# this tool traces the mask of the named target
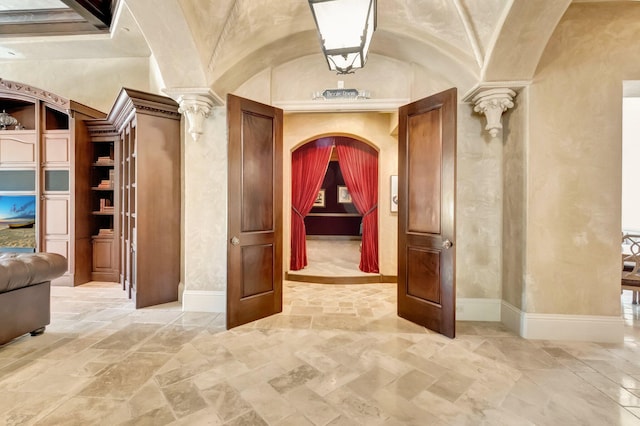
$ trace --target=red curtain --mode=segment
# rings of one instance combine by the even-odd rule
[[[304,218],[310,211],[319,191],[330,160],[333,143],[333,138],[322,138],[295,150],[292,155],[292,203],[291,226],[291,249],[290,270],[301,270],[308,264],[306,253],[306,230],[304,222]]]
[[[359,269],[364,272],[379,273],[378,252],[378,169],[377,152],[363,143],[345,138],[336,138],[336,147],[338,154],[339,166],[355,206],[359,213],[363,215],[362,226],[362,245]]]

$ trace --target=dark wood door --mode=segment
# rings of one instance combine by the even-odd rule
[[[399,155],[398,256],[398,315],[451,338],[455,337],[455,248],[454,244],[455,230],[455,205],[457,90],[453,88],[402,107],[399,111]]]
[[[282,121],[283,117],[282,110],[232,95],[227,96],[228,115],[229,154],[228,175],[228,213],[227,328],[238,326],[282,311]]]

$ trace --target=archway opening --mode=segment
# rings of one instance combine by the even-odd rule
[[[378,150],[364,142],[351,137],[329,135],[314,139],[294,149],[292,153],[291,194],[291,253],[290,266],[286,280],[328,283],[359,282],[379,282],[378,235]]]

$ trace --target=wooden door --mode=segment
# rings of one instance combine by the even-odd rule
[[[398,258],[398,315],[451,338],[455,337],[455,248],[453,244],[455,236],[456,116],[457,90],[453,88],[402,107],[399,111],[399,153]]]
[[[228,211],[227,328],[238,326],[282,311],[282,118],[282,110],[232,95],[227,96],[228,115],[229,154],[228,175]]]

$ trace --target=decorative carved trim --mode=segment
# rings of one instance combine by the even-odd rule
[[[208,70],[213,71],[217,62],[220,52],[232,30],[237,27],[238,21],[243,12],[243,7],[238,0],[234,0],[233,4],[229,10],[222,30],[218,36],[215,47],[214,47],[210,58],[208,62]]]
[[[474,104],[474,111],[485,115],[487,122],[485,129],[489,132],[492,137],[496,137],[498,133],[503,127],[501,121],[502,114],[508,109],[514,106],[513,98],[517,95],[514,90],[507,88],[495,88],[482,91],[473,97],[472,101]]]
[[[4,92],[11,95],[21,95],[25,96],[46,102],[52,103],[61,107],[66,110],[70,110],[70,100],[44,90],[18,82],[5,80],[0,78],[0,92]]]
[[[223,105],[223,100],[209,89],[189,88],[177,88],[175,89],[164,89],[162,90],[178,102],[179,106],[178,111],[186,117],[188,126],[188,131],[194,141],[197,141],[203,132],[203,125],[205,120],[209,115],[213,107],[217,105]]]

